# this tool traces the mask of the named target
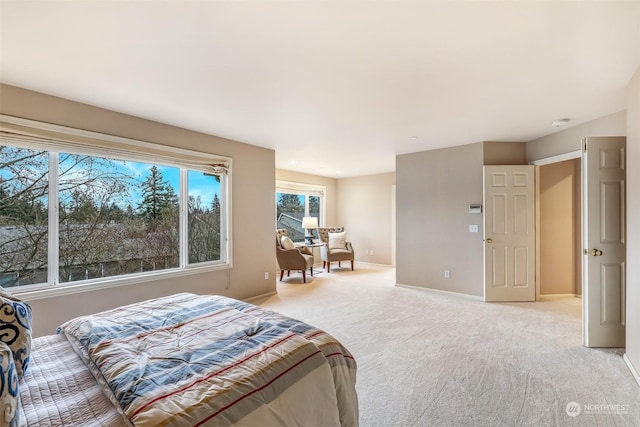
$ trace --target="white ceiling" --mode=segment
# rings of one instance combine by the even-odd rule
[[[640,0],[583,2],[414,2],[392,1],[293,2],[171,1],[43,2],[21,1],[0,3],[1,49],[0,78],[1,82],[276,150],[276,167],[330,177],[344,177],[394,171],[395,155],[483,141],[528,141],[557,131],[550,122],[569,117],[571,126],[625,109],[625,87],[640,64]]]

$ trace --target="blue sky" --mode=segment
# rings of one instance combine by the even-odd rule
[[[140,162],[112,160],[107,163],[98,162],[98,168],[108,169],[112,172],[121,173],[126,176],[133,178],[129,186],[129,194],[123,193],[111,198],[112,201],[124,208],[129,204],[135,208],[141,201],[141,183],[147,178],[152,165]],[[194,171],[188,171],[188,188],[189,194],[195,197],[200,196],[202,206],[210,206],[216,192],[220,198],[220,185],[214,177],[206,175],[202,172]],[[179,194],[179,167],[157,165],[162,175],[163,180],[170,183],[176,194]],[[81,163],[64,175],[67,180],[77,180],[81,182],[87,175]],[[42,168],[47,168],[46,152],[44,152],[40,163],[35,170],[31,167],[24,167],[21,173],[32,173],[36,176],[42,174]],[[11,179],[11,170],[0,170],[0,178]],[[73,159],[61,162],[61,170],[71,166]],[[45,196],[41,199],[46,203],[47,197]],[[6,155],[11,155],[10,150]]]
[[[120,200],[113,200],[118,204],[124,207],[128,204],[135,208],[140,202],[142,198],[142,190],[141,183],[148,177],[152,165],[145,163],[129,161],[116,161],[110,165],[115,165],[116,169],[129,176],[133,176],[135,180],[130,187],[128,196],[123,194]],[[216,192],[220,198],[220,185],[215,178],[198,171],[189,171],[188,176],[188,190],[189,194],[195,197],[200,196],[202,206],[211,206],[213,198]],[[156,165],[162,175],[162,179],[170,184],[173,188],[175,193],[179,195],[180,186],[179,183],[179,167]],[[76,173],[80,173],[79,169]]]
[[[188,176],[188,188],[189,194],[195,197],[200,196],[202,205],[210,207],[215,193],[220,197],[220,183],[217,182],[214,177],[206,175],[202,172],[196,171],[189,171]],[[179,194],[179,168],[168,166],[157,165],[162,175],[164,181],[169,182],[176,194]],[[151,165],[142,163],[132,162],[127,162],[132,164],[139,171],[140,180],[144,180],[148,175]],[[132,191],[133,198],[137,204],[141,199],[141,187],[134,187]]]

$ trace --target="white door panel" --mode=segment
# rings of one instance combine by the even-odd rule
[[[583,302],[584,308],[583,323],[583,344],[590,347],[623,347],[625,343],[624,313],[625,293],[625,260],[626,256],[625,237],[625,202],[626,198],[625,177],[625,155],[626,137],[595,137],[586,139],[584,144],[583,163],[584,183],[583,240],[585,244],[583,268]]]
[[[485,242],[485,286],[484,293],[485,301],[535,301],[535,269],[534,166],[484,166]]]

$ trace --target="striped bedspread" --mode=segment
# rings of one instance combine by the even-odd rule
[[[182,293],[71,320],[60,327],[58,332],[65,334],[75,349],[84,359],[113,402],[134,426],[186,425],[333,425],[354,426],[358,425],[358,408],[355,390],[355,361],[346,348],[325,332],[306,324],[249,304],[219,296],[204,296]]]

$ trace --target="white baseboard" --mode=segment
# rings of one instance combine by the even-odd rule
[[[635,379],[639,386],[640,384],[640,374],[638,373],[628,357],[625,352],[625,354],[623,354],[623,359],[627,365]]]
[[[538,300],[542,300],[544,299],[549,300],[560,299],[569,297],[582,298],[582,295],[573,293],[571,294],[542,294],[538,296]]]
[[[376,266],[392,268],[395,266],[388,264],[375,263],[363,261],[355,260],[356,265],[359,264],[369,265]]]
[[[265,293],[242,300],[245,302],[251,303],[253,301],[260,299],[267,298],[271,296],[275,295],[278,293],[276,291],[273,291]]]
[[[477,301],[483,302],[485,298],[478,296],[461,293],[442,290],[411,285],[396,283],[395,286],[421,290],[423,291],[427,291],[454,296],[460,297]]]

